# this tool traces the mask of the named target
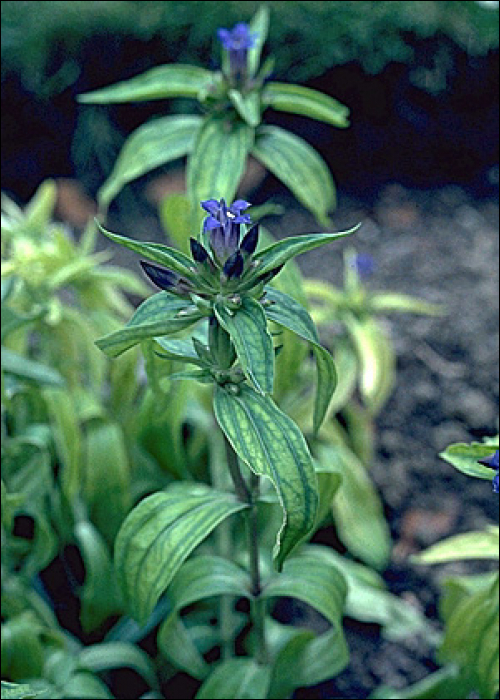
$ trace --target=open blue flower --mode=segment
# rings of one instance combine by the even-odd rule
[[[493,478],[492,483],[493,490],[496,494],[500,492],[499,474],[499,450],[495,450],[497,451],[491,456],[487,458],[478,461],[479,463],[492,469],[496,470],[496,474]]]
[[[210,235],[209,240],[212,251],[219,262],[223,265],[228,258],[236,252],[239,246],[240,240],[240,228],[241,224],[250,224],[251,220],[250,215],[242,213],[251,205],[243,200],[237,200],[228,208],[224,199],[219,200],[211,199],[201,202],[201,205],[208,214],[204,221],[203,225],[204,231],[209,231]]]
[[[248,50],[254,46],[259,33],[251,33],[249,27],[246,23],[239,23],[231,30],[220,28],[217,33],[218,37],[221,42],[224,49],[228,52],[231,74],[233,77],[238,78],[246,74]]]

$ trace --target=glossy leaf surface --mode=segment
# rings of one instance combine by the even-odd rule
[[[271,394],[273,390],[274,366],[274,353],[272,339],[267,329],[267,320],[262,306],[252,298],[246,296],[243,300],[241,307],[235,311],[231,312],[221,303],[215,304],[215,311],[220,324],[230,336],[235,348],[238,358],[245,373],[258,392]]]
[[[148,496],[129,513],[118,534],[115,545],[115,569],[118,583],[124,596],[124,602],[132,617],[143,623],[147,620],[160,596],[169,585],[176,572],[189,555],[212,531],[222,520],[246,507],[231,494],[217,491],[204,485],[185,482],[172,485],[165,491]]]
[[[217,421],[240,459],[255,473],[270,479],[277,493],[283,509],[283,524],[278,536],[274,553],[279,569],[293,548],[306,537],[314,526],[318,504],[317,482],[313,464],[305,439],[295,423],[275,405],[271,398],[261,395],[248,386],[241,385],[239,393],[235,394],[221,387],[216,388],[214,399],[214,408]]]
[[[77,99],[82,104],[104,104],[142,101],[162,99],[172,97],[189,97],[196,98],[200,90],[205,87],[210,80],[212,74],[204,68],[190,65],[177,64],[158,66],[128,80],[122,81],[113,85],[79,95]]]

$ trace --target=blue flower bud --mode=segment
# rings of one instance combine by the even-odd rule
[[[191,286],[188,281],[167,269],[164,269],[150,263],[139,261],[144,271],[151,281],[159,288],[181,296],[188,296],[193,291]]]
[[[479,463],[497,471],[492,481],[492,488],[495,493],[500,493],[499,472],[499,450],[495,450],[497,451],[491,456],[487,458],[478,461]]]
[[[223,267],[223,273],[228,279],[240,277],[243,271],[244,267],[244,260],[241,251],[237,250],[228,258]]]
[[[191,237],[190,240],[190,247],[192,256],[194,261],[202,264],[206,261],[208,257],[208,253],[204,246],[197,241]]]
[[[245,257],[251,256],[254,252],[256,248],[258,243],[259,233],[259,228],[257,223],[247,232],[242,241],[240,246],[240,250]]]

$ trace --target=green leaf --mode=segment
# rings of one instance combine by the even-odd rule
[[[18,354],[7,348],[2,346],[1,351],[1,362],[2,370],[21,379],[35,382],[39,384],[58,387],[64,386],[65,381],[61,374],[55,369],[43,364]]]
[[[355,346],[360,364],[360,392],[370,411],[374,414],[380,410],[387,400],[393,387],[395,379],[395,359],[393,350],[389,340],[385,335],[382,329],[374,319],[367,317],[362,319],[347,313],[343,318]]]
[[[171,240],[182,250],[189,250],[189,238],[191,237],[193,230],[199,230],[199,226],[193,227],[191,220],[189,199],[185,193],[176,192],[172,192],[162,199],[159,205],[159,215],[162,226]],[[200,208],[200,219],[205,212]]]
[[[479,443],[473,442],[469,444],[465,443],[457,443],[449,446],[438,455],[461,472],[467,475],[486,480],[492,480],[494,473],[492,469],[478,463],[477,460],[486,458],[491,456],[499,449],[498,436],[492,441]]]
[[[412,562],[419,564],[437,564],[451,561],[477,559],[486,559],[499,560],[499,528],[493,526],[484,531],[470,532],[450,537],[430,547],[417,555],[412,556]]]
[[[191,279],[196,275],[196,271],[193,261],[185,254],[173,248],[158,243],[137,241],[108,231],[96,220],[96,222],[101,232],[111,240],[143,256],[143,257],[166,267],[170,270],[178,273],[183,277]]]
[[[377,292],[370,297],[368,303],[370,311],[376,313],[380,313],[396,311],[401,312],[421,314],[434,316],[438,315],[442,315],[444,311],[442,306],[421,300],[408,295],[388,292]]]
[[[313,428],[315,433],[317,433],[326,414],[331,399],[337,383],[337,375],[333,358],[328,351],[320,343],[316,328],[308,312],[290,296],[268,286],[266,290],[266,299],[272,302],[272,306],[266,306],[265,311],[268,318],[278,324],[292,331],[310,343],[316,359],[317,371],[317,385],[314,409]]]
[[[316,545],[303,548],[309,555],[337,567],[344,577],[347,584],[347,597],[345,607],[345,615],[362,622],[377,624],[381,625],[383,637],[395,641],[407,638],[418,633],[424,633],[431,639],[431,629],[422,613],[413,605],[409,602],[392,594],[387,590],[383,579],[377,572],[370,568],[341,555],[330,547]]]
[[[448,700],[451,698],[459,698],[466,697],[470,690],[469,686],[465,685],[459,676],[459,672],[455,665],[450,665],[426,676],[420,681],[408,687],[399,690],[393,689],[384,685],[377,688],[370,696],[370,700]]]
[[[256,34],[254,46],[248,51],[247,58],[247,65],[250,76],[254,76],[257,72],[259,67],[262,49],[267,38],[269,25],[269,8],[263,4],[256,12],[249,24],[249,29],[251,34]]]
[[[219,698],[223,700],[237,698],[244,700],[267,698],[270,681],[271,671],[270,667],[257,664],[252,658],[242,657],[229,659],[218,664],[215,669],[201,687],[196,695],[196,700],[206,700],[212,698]]]
[[[298,85],[272,81],[266,84],[262,94],[262,102],[276,110],[289,112],[302,115],[331,124],[340,128],[345,128],[349,126],[349,109],[344,105],[328,95],[318,91]]]
[[[254,258],[260,262],[256,268],[256,272],[259,276],[271,271],[287,262],[296,256],[354,233],[360,226],[359,224],[345,232],[329,233],[305,234],[286,238],[273,244],[259,252]]]
[[[499,687],[499,648],[498,631],[499,617],[498,576],[496,576],[494,582],[475,593],[462,599],[448,619],[446,624],[445,637],[439,651],[439,660],[457,664],[465,674],[470,677],[472,686],[485,698],[495,697]]]
[[[233,200],[246,167],[247,157],[254,138],[254,130],[243,122],[230,120],[219,117],[208,117],[199,131],[192,153],[188,160],[186,176],[187,182],[187,189],[194,211],[198,211],[201,201],[209,199],[225,199],[228,203]]]
[[[202,123],[201,117],[192,115],[180,116],[175,115],[156,119],[136,129],[126,140],[118,156],[111,173],[98,192],[98,202],[101,207],[107,208],[110,202],[127,183],[162,165],[184,156],[192,150],[195,140],[197,131]]]
[[[254,128],[259,125],[261,118],[261,109],[260,96],[257,91],[253,91],[244,95],[236,89],[229,89],[228,95],[232,103],[239,115],[249,126]]]
[[[94,420],[88,429],[86,435],[84,476],[82,487],[92,520],[110,545],[113,541],[124,518],[131,506],[130,490],[131,486],[131,472],[127,452],[124,432],[119,424],[108,421]]]
[[[212,73],[203,68],[190,65],[177,64],[159,66],[151,69],[126,81],[121,81],[113,85],[76,96],[79,102],[85,104],[102,104],[132,102],[162,99],[172,97],[189,97],[196,98],[200,90],[204,88],[211,79]]]
[[[271,394],[273,390],[274,368],[274,352],[272,340],[267,328],[266,316],[260,303],[249,297],[244,297],[240,308],[233,312],[224,307],[224,303],[216,303],[214,308],[218,320],[223,328],[230,336],[243,370],[258,392]]]
[[[317,637],[312,632],[292,637],[278,655],[274,663],[272,690],[269,697],[287,697],[295,687],[314,685],[340,673],[348,663],[348,651],[343,633],[342,624],[347,588],[344,578],[335,565],[317,558],[314,553],[314,546],[310,546],[285,562],[282,573],[272,577],[265,585],[262,594],[266,599],[285,596],[298,599],[320,612],[331,625],[331,629]],[[282,694],[277,695],[278,685]]]
[[[223,519],[247,507],[231,494],[216,491],[202,484],[186,483],[173,484],[167,491],[154,494],[141,501],[127,516],[117,536],[115,546],[115,567],[118,583],[123,593],[125,605],[133,618],[145,623],[161,594],[169,585],[176,572],[189,555],[212,531]]]
[[[205,364],[198,355],[195,350],[191,340],[181,339],[174,339],[166,337],[158,337],[154,339],[166,353],[168,358],[201,366],[205,366]]]
[[[60,476],[63,492],[71,503],[80,490],[82,465],[81,461],[81,432],[75,407],[72,397],[69,393],[59,389],[43,389],[43,396],[48,408],[50,419],[53,426],[56,448],[61,467]]]
[[[385,519],[381,500],[364,466],[351,450],[341,445],[319,445],[316,450],[318,460],[335,466],[342,476],[342,484],[332,503],[332,510],[340,539],[352,553],[368,564],[376,569],[384,569],[390,559],[391,541],[389,528]]]
[[[52,218],[57,198],[57,186],[55,181],[50,178],[42,182],[29,202],[24,210],[25,223],[31,234],[35,233],[39,236],[43,235],[45,227],[49,224]]]
[[[320,155],[303,139],[277,126],[262,126],[257,130],[255,142],[251,152],[254,157],[261,162],[280,180],[290,189],[299,202],[312,212],[321,225],[330,226],[330,220],[328,214],[335,206],[336,201],[334,183],[328,167]]]
[[[87,668],[94,673],[108,670],[114,668],[129,667],[140,673],[152,688],[156,686],[156,674],[154,665],[147,653],[138,647],[130,643],[117,641],[94,644],[86,647],[81,650],[78,655],[78,660],[80,665]]]
[[[93,524],[88,521],[81,521],[75,525],[75,536],[83,560],[85,571],[85,579],[80,594],[81,607],[80,616],[82,626],[85,632],[90,632],[98,627],[108,618],[112,615],[121,612],[118,600],[111,558],[105,541]]]
[[[146,339],[175,333],[186,328],[200,320],[202,316],[198,309],[187,301],[179,298],[165,291],[152,296],[140,305],[130,320],[123,329],[113,332],[97,340],[96,345],[106,354],[112,357],[116,357],[130,348]]]
[[[295,423],[285,414],[281,412],[271,399],[256,392],[250,386],[242,385],[237,395],[217,385],[214,398],[214,408],[217,421],[240,459],[256,474],[269,478],[277,492],[283,511],[283,524],[278,534],[274,554],[279,569],[284,561],[297,544],[307,537],[314,525],[318,506],[317,482],[313,464],[305,439]]]
[[[209,670],[179,616],[182,609],[196,602],[217,596],[229,595],[240,597],[250,597],[251,582],[248,573],[232,562],[217,556],[196,556],[184,563],[177,573],[170,586],[168,595],[173,608],[158,632],[158,643],[160,651],[178,668],[183,670],[198,678],[204,678]],[[180,633],[183,643],[178,640]]]
[[[46,698],[50,697],[48,693],[50,689],[47,684],[43,683],[43,684],[38,683],[34,685],[31,683],[24,683],[20,684],[16,683],[12,683],[2,680],[1,683],[1,696],[2,700],[29,700],[33,698]]]

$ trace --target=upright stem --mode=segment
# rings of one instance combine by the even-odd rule
[[[256,505],[259,488],[259,477],[252,473],[249,487],[242,476],[237,456],[226,438],[226,451],[229,469],[238,497],[250,506],[245,513],[246,517],[246,528],[249,558],[249,565],[252,587],[251,617],[256,639],[256,650],[255,657],[258,663],[265,663],[267,656],[265,636],[265,623],[266,605],[265,601],[261,596],[261,585],[258,532],[257,509]]]

